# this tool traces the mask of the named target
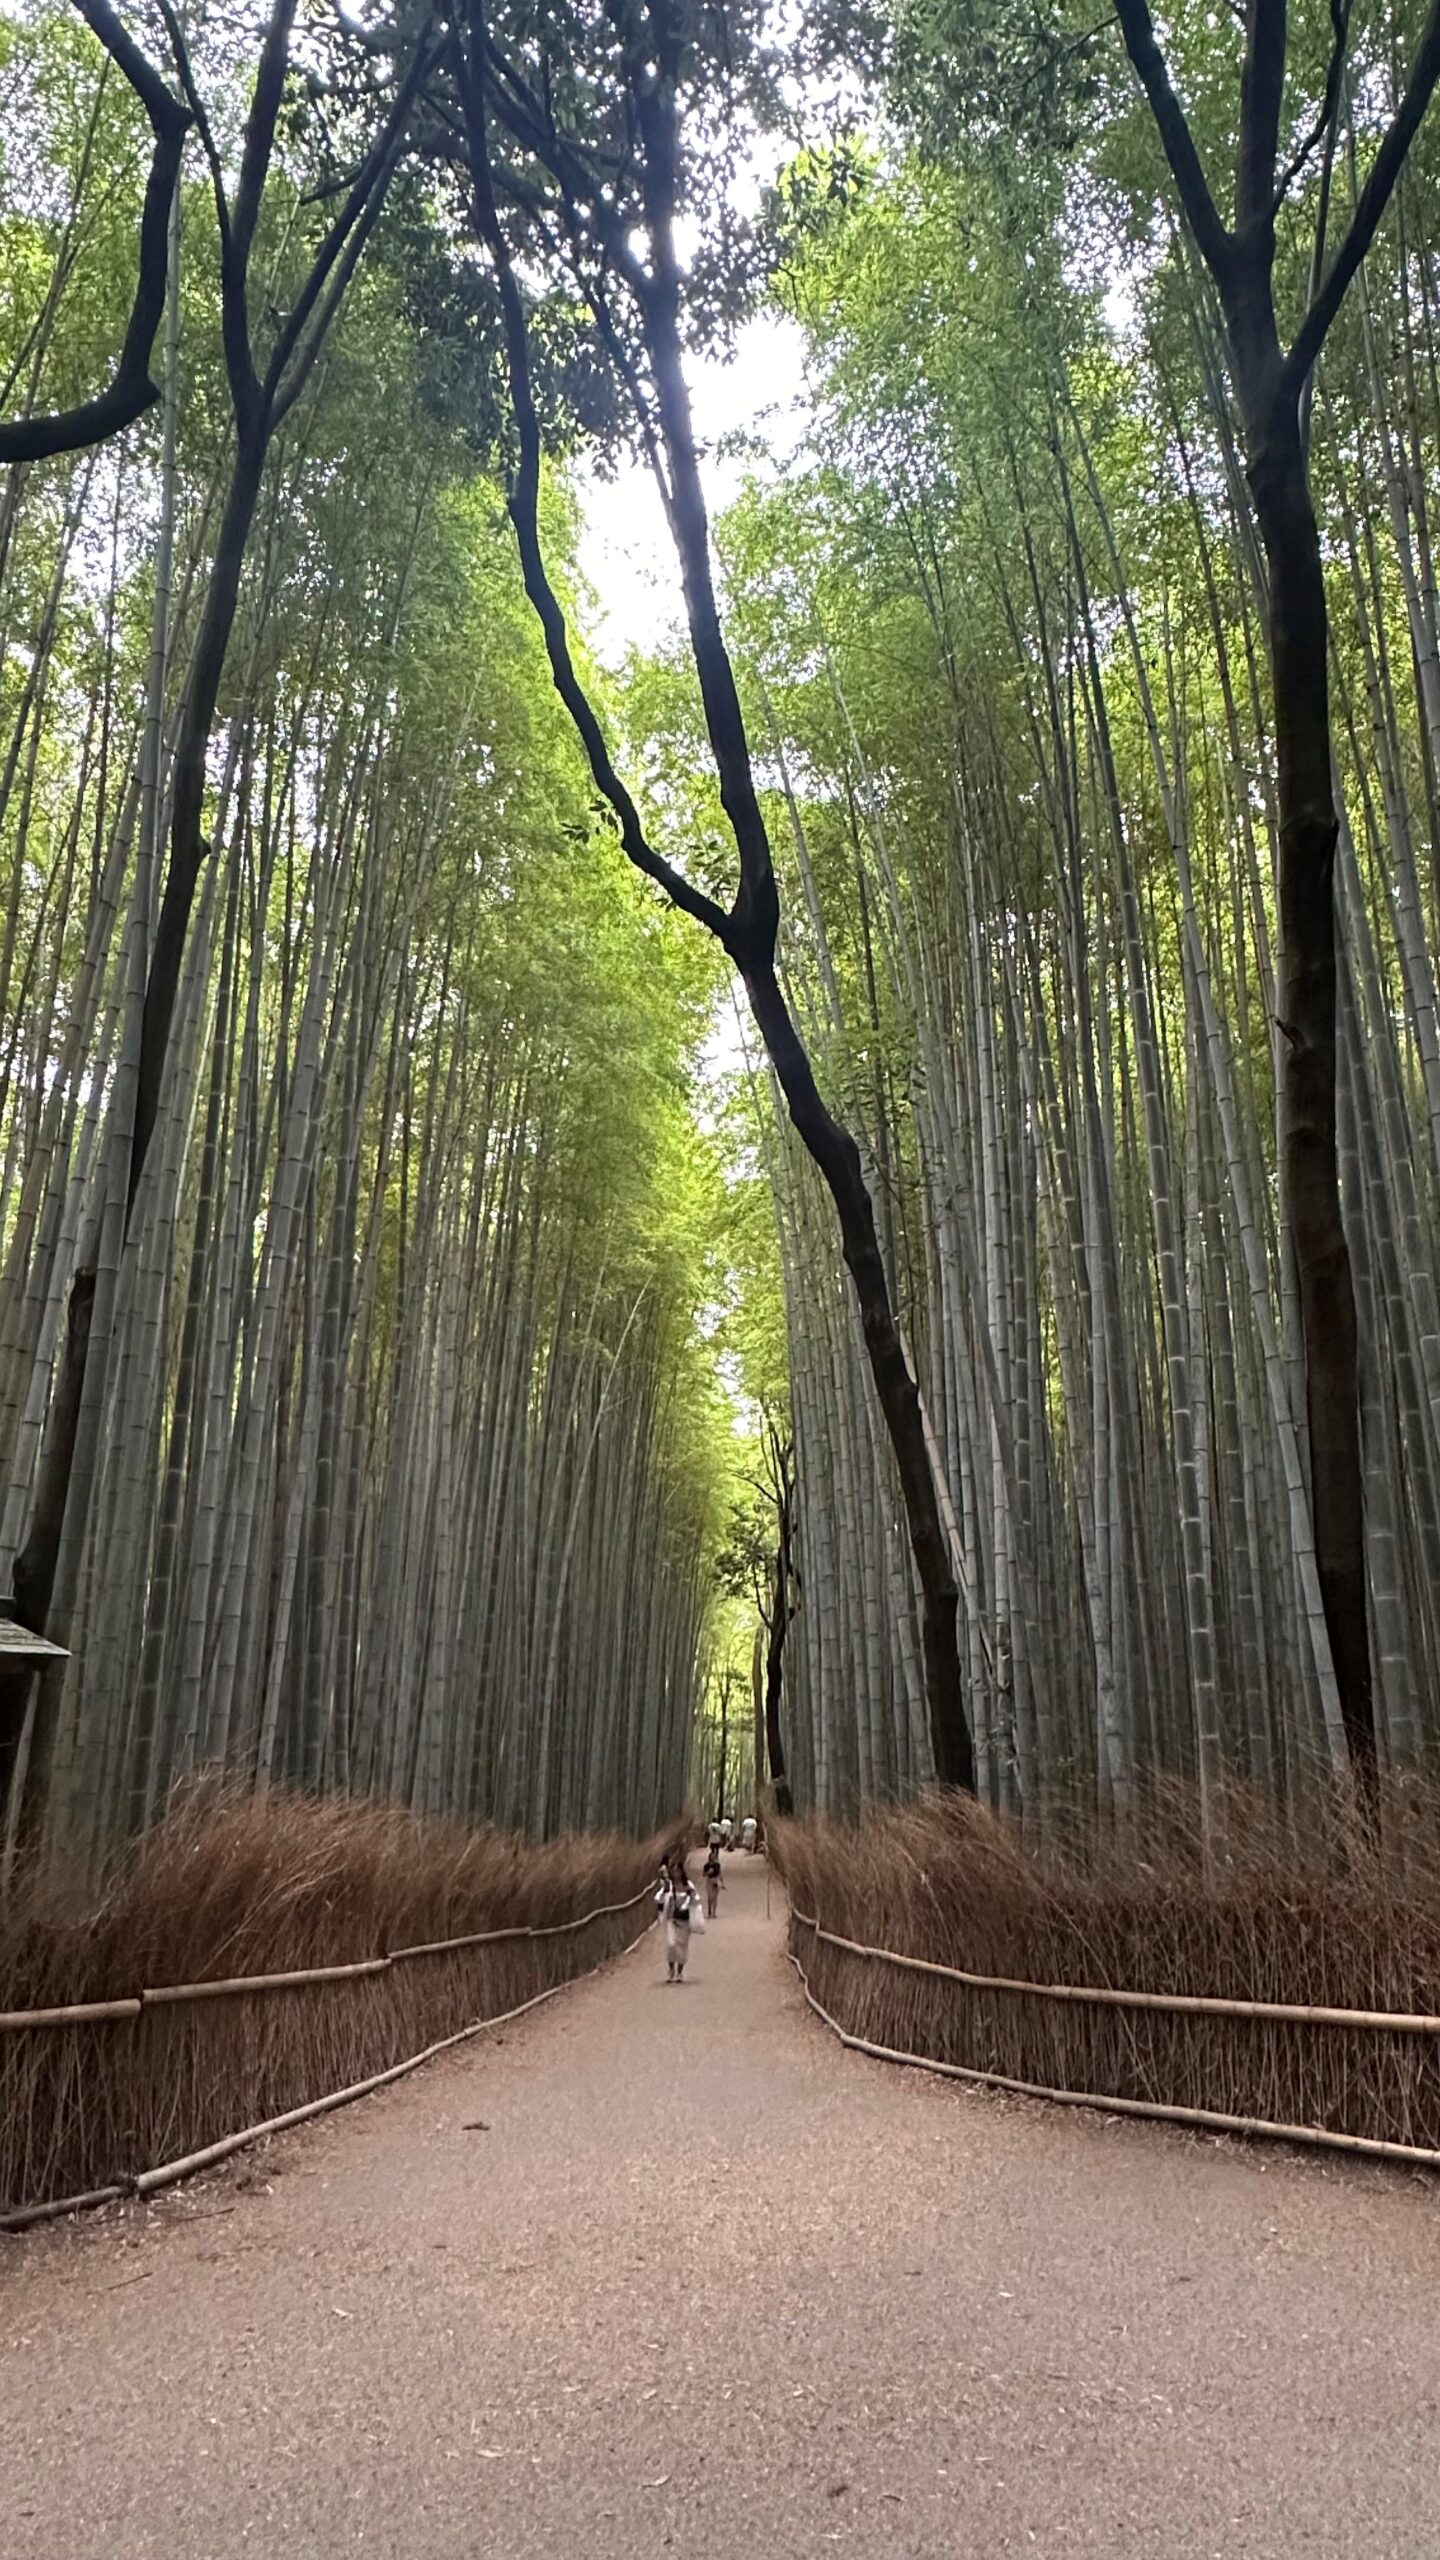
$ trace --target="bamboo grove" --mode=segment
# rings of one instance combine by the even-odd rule
[[[1434,1771],[1440,1679],[1440,606],[1430,527],[1440,426],[1435,7],[1413,0],[1153,21],[1143,0],[951,0],[780,13],[661,0],[340,12],[278,0],[249,16],[81,1],[7,19],[0,306],[7,478],[0,526],[0,1560],[18,1615],[68,1656],[0,1697],[3,1844],[95,1868],[195,1769],[523,1826],[653,1825],[767,1764],[778,1798],[838,1811],[945,1777],[1039,1827],[1076,1809],[1122,1819],[1156,1774],[1195,1785],[1212,1842],[1233,1780],[1288,1808],[1331,1781]],[[685,646],[606,675],[584,650],[573,456],[649,462],[683,572]],[[705,419],[685,372],[765,303],[805,354],[804,433],[711,527]],[[744,1068],[721,1073],[732,982]]]
[[[76,1270],[94,1270],[78,1423],[46,1627],[70,1651],[6,1724],[6,1856],[37,1836],[80,1871],[152,1817],[178,1776],[217,1765],[249,1784],[338,1788],[539,1830],[618,1823],[643,1832],[682,1800],[703,1627],[712,1490],[708,1378],[694,1351],[707,1178],[687,1094],[707,993],[666,919],[645,910],[594,833],[577,765],[551,703],[483,448],[427,403],[402,291],[375,262],[355,277],[260,488],[208,751],[207,842],[144,1174],[125,1207],[147,949],[153,950],[171,748],[207,607],[229,471],[210,210],[201,184],[181,191],[159,411],[125,439],[10,473],[1,524],[0,816],[8,889],[0,957],[0,1569],[23,1561],[55,1436]],[[0,246],[7,340],[34,396],[102,373],[130,258],[138,157],[133,119],[84,33],[47,14],[4,32],[8,114],[28,136]],[[272,180],[255,255],[278,302],[312,218],[285,172]]]
[[[1293,1801],[1348,1761],[1315,1564],[1294,1269],[1277,1206],[1276,808],[1264,588],[1214,310],[1126,95],[1068,184],[1011,141],[876,166],[835,214],[823,184],[799,196],[790,294],[806,334],[817,409],[808,458],[736,509],[725,531],[734,619],[793,867],[789,971],[865,1145],[949,1498],[983,1794],[1036,1820],[1060,1803],[1123,1811],[1147,1771],[1196,1779],[1214,1820],[1233,1778]],[[1437,1117],[1437,594],[1431,520],[1437,449],[1435,138],[1427,133],[1316,378],[1309,427],[1329,615],[1340,812],[1340,1174],[1360,1321],[1365,1526],[1380,1753],[1395,1771],[1434,1768],[1439,1687],[1440,1121]],[[927,1770],[913,1605],[850,1322],[814,1194],[760,1096],[780,1214],[798,1484],[790,1755],[801,1794],[832,1806],[911,1787]],[[1334,168],[1337,193],[1357,186],[1354,136]]]

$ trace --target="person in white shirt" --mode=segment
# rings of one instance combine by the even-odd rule
[[[723,1816],[720,1823],[721,1844],[726,1848],[730,1847],[733,1833],[733,1822],[731,1817]]]
[[[699,1899],[685,1869],[683,1857],[677,1857],[663,1870],[654,1901],[664,1917],[667,1955],[667,1980],[673,1984],[682,1980],[690,1945],[692,1921]]]
[[[756,1845],[758,1828],[756,1818],[752,1815],[744,1818],[741,1825],[741,1846],[746,1852],[754,1852]]]

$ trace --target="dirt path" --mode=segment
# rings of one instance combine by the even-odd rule
[[[518,2026],[167,2201],[0,2247],[0,2390],[6,2415],[0,2534],[5,2560],[338,2560],[353,2553],[395,2560],[641,2560],[681,2548],[707,2560],[790,2560],[790,2555],[1098,2554],[1122,2560],[1429,2560],[1440,2546],[1440,2228],[1433,2188],[975,2095],[844,2054],[804,2012],[765,1909],[764,1866],[734,1858],[719,1923],[695,1948],[692,1982],[668,1989],[656,1941]]]

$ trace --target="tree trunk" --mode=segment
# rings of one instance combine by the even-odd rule
[[[793,1613],[790,1597],[793,1569],[791,1550],[792,1521],[791,1510],[792,1496],[788,1482],[782,1477],[778,1490],[777,1516],[778,1524],[772,1603],[767,1623],[763,1693],[763,1719],[766,1759],[775,1812],[788,1818],[794,1810],[792,1789],[787,1771],[780,1717],[785,1639]]]
[[[240,584],[268,446],[269,420],[241,432],[194,655],[172,771],[169,861],[145,993],[128,1188],[129,1205],[133,1206],[155,1122],[190,915],[206,849],[202,825],[207,760],[220,686],[239,597]]]
[[[1347,1743],[1362,1784],[1374,1774],[1376,1745],[1369,1638],[1355,1297],[1340,1196],[1336,1099],[1337,947],[1334,896],[1337,835],[1328,690],[1328,622],[1319,540],[1295,403],[1281,395],[1252,445],[1247,474],[1267,563],[1279,822],[1280,1192],[1294,1247],[1304,1345],[1316,1561]]]
[[[922,1630],[932,1751],[938,1781],[974,1792],[974,1749],[963,1697],[957,1638],[958,1592],[932,1470],[920,1397],[895,1321],[873,1210],[855,1141],[831,1116],[819,1094],[807,1054],[770,964],[747,966],[742,952],[737,952],[751,1006],[797,1132],[824,1177],[840,1222],[844,1257],[855,1290],[869,1363],[900,1476],[907,1525],[922,1595]]]

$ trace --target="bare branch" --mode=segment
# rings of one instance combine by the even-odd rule
[[[1237,153],[1235,217],[1238,234],[1272,224],[1279,128],[1283,97],[1287,44],[1285,0],[1250,0],[1241,89],[1240,123]]]
[[[228,250],[230,239],[229,210],[222,167],[207,109],[196,82],[185,33],[171,0],[159,0],[160,13],[169,38],[178,76],[205,153],[210,172],[222,250]]]
[[[457,41],[453,50],[467,125],[477,226],[491,260],[501,299],[510,386],[520,455],[509,495],[526,593],[542,625],[554,684],[582,742],[594,780],[618,820],[623,849],[633,865],[662,888],[671,901],[727,946],[728,920],[723,908],[693,885],[650,844],[634,802],[614,766],[600,723],[572,661],[565,617],[545,567],[538,520],[541,438],[532,389],[524,308],[496,208],[490,172],[483,65],[485,38],[472,4],[472,50]]]
[[[1187,119],[1172,84],[1158,44],[1147,0],[1115,0],[1116,13],[1131,64],[1149,105],[1194,239],[1217,283],[1229,273],[1233,243],[1217,211]]]
[[[236,250],[243,266],[248,262],[269,167],[289,63],[290,42],[298,0],[274,0],[263,42],[244,135],[240,174],[236,192],[233,221]]]
[[[107,0],[73,0],[76,7],[143,105],[154,137],[154,150],[141,213],[138,274],[130,319],[114,375],[104,393],[64,410],[0,425],[0,463],[20,464],[95,445],[127,427],[153,404],[159,394],[148,369],[165,301],[170,216],[191,118],[132,39]]]
[[[1295,181],[1323,139],[1327,144],[1326,163],[1327,174],[1333,151],[1334,133],[1348,48],[1352,0],[1331,0],[1332,46],[1321,105],[1307,133],[1276,180],[1271,207],[1272,219],[1279,211]]]
[[[416,97],[439,55],[439,47],[419,45],[378,138],[372,146],[324,240],[275,344],[265,375],[263,395],[278,419],[292,406],[312,365],[315,353],[379,215],[402,146],[405,126]],[[301,344],[307,324],[319,305],[321,316],[308,357]],[[298,349],[302,350],[291,381],[285,382],[286,369]]]
[[[1394,116],[1381,141],[1345,237],[1318,292],[1314,296],[1284,364],[1287,387],[1297,394],[1316,362],[1348,288],[1372,242],[1393,193],[1411,145],[1440,80],[1440,0],[1433,0],[1406,86]]]

